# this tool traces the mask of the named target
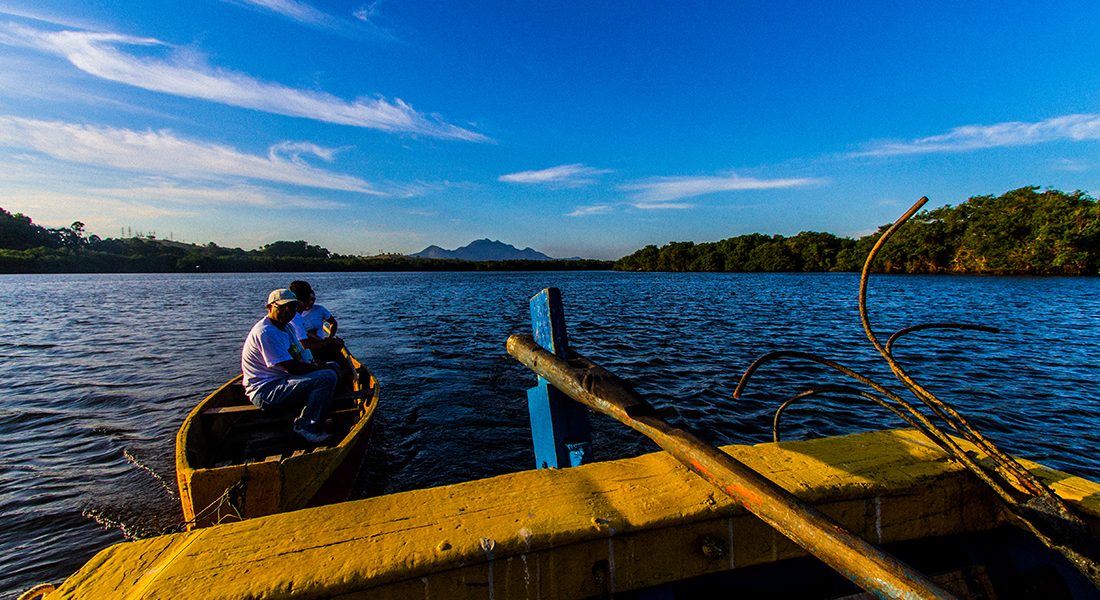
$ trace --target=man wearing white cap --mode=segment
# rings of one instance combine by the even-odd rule
[[[337,372],[330,367],[306,361],[302,357],[302,347],[289,326],[299,302],[295,295],[287,289],[277,289],[268,294],[267,315],[254,325],[244,342],[241,361],[245,391],[253,404],[265,410],[274,410],[300,404],[305,405],[293,426],[293,431],[311,443],[321,443],[332,437],[323,431],[323,422],[334,395],[338,378]]]

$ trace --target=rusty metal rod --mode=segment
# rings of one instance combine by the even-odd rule
[[[994,460],[994,470],[1005,482],[1026,496],[1043,497],[1068,519],[1072,519],[1071,513],[1057,497],[1038,480],[1012,458],[1004,453],[982,434],[972,427],[966,419],[952,406],[938,397],[914,380],[895,359],[874,333],[867,310],[867,289],[872,265],[879,252],[898,229],[929,201],[927,197],[922,197],[904,214],[895,221],[878,239],[868,254],[860,276],[858,302],[861,323],[868,339],[887,363],[898,380],[912,393],[955,430],[966,437]]]
[[[906,409],[921,426],[921,431],[932,435],[932,440],[947,451],[956,460],[960,462],[985,483],[1009,505],[1016,503],[1015,488],[1000,483],[997,478],[992,477],[977,463],[976,459],[964,451],[955,440],[914,406],[899,395],[891,391],[879,383],[835,361],[810,353],[798,351],[772,351],[758,358],[747,368],[733,394],[735,399],[740,398],[754,373],[766,363],[783,358],[796,358],[816,362],[838,371],[866,385]]]
[[[898,335],[892,336],[884,346],[873,331],[867,311],[867,290],[871,267],[878,253],[892,235],[929,200],[924,196],[882,234],[870,251],[861,272],[858,305],[861,323],[868,338],[890,367],[896,378],[913,394],[949,425],[993,459],[988,474],[981,468],[974,470],[968,462],[967,467],[988,482],[994,475],[1026,497],[1024,501],[1008,499],[1007,507],[1023,526],[1037,536],[1045,545],[1061,553],[1098,588],[1100,588],[1100,544],[1082,520],[1045,484],[1012,457],[1001,450],[977,430],[952,406],[938,397],[911,377],[892,355],[890,344]]]
[[[888,399],[877,396],[867,391],[849,386],[835,385],[824,385],[804,391],[787,399],[777,408],[773,418],[773,441],[777,443],[781,441],[779,431],[780,419],[783,413],[790,405],[815,395],[824,394],[841,394],[846,397],[857,396],[875,403],[890,411],[913,428],[921,432],[935,442],[940,443],[931,433],[925,429],[921,423],[908,413],[893,405]],[[944,448],[945,452],[950,453],[948,449]]]
[[[624,381],[584,357],[574,354],[566,361],[544,350],[528,335],[513,335],[507,339],[507,352],[571,398],[644,434],[687,467],[721,490],[765,522],[862,588],[882,598],[949,598],[953,597],[922,575],[854,534],[749,467],[684,430],[672,426],[655,416],[655,410]]]

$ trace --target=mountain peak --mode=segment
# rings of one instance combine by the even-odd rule
[[[485,238],[476,240],[465,246],[452,250],[446,250],[434,245],[430,246],[419,252],[409,255],[413,257],[436,259],[454,259],[472,261],[536,260],[552,260],[554,259],[529,247],[520,250],[513,246],[500,241]]]

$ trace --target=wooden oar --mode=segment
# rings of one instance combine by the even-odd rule
[[[657,417],[653,408],[624,381],[585,358],[573,353],[567,362],[538,346],[531,335],[513,335],[507,339],[507,352],[571,398],[601,413],[610,416],[645,435],[694,472],[723,491],[749,511],[862,588],[882,598],[949,598],[953,597],[921,574],[862,539],[739,461],[683,430],[672,426]]]

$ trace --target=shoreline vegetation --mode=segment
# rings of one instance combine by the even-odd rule
[[[95,235],[85,236],[83,223],[78,221],[66,228],[44,228],[33,223],[30,218],[19,213],[11,214],[0,207],[0,274],[111,273],[171,273],[338,272],[453,271],[610,270],[614,261],[578,259],[477,261],[420,258],[398,254],[382,254],[374,256],[341,255],[303,241],[277,241],[254,250],[220,247],[212,242],[205,245],[190,244],[144,236],[124,238],[101,238]]]
[[[714,242],[673,242],[661,247],[650,245],[616,261],[582,259],[475,261],[419,258],[398,254],[368,256],[340,255],[304,241],[277,241],[255,250],[183,243],[146,236],[113,239],[85,235],[84,224],[78,221],[66,228],[45,228],[33,223],[29,217],[0,209],[0,274],[52,273],[317,272],[602,270],[688,272],[860,272],[866,255],[890,224],[882,225],[875,233],[855,239],[819,232],[804,232],[792,237],[754,233]],[[1097,200],[1080,191],[1069,193],[1029,186],[995,196],[976,196],[959,205],[918,212],[879,254],[874,273],[1029,275],[1097,275],[1100,270],[1100,209]]]
[[[920,211],[899,229],[879,253],[871,272],[914,274],[1043,275],[1097,275],[1100,270],[1100,208],[1095,199],[1080,191],[1069,193],[1029,186],[1004,193],[1000,196],[976,196],[959,205]],[[616,271],[718,272],[860,272],[868,253],[890,224],[883,225],[873,234],[856,239],[842,238],[829,233],[803,232],[791,237],[750,234],[707,243],[673,242],[661,247],[650,245],[616,261]]]

